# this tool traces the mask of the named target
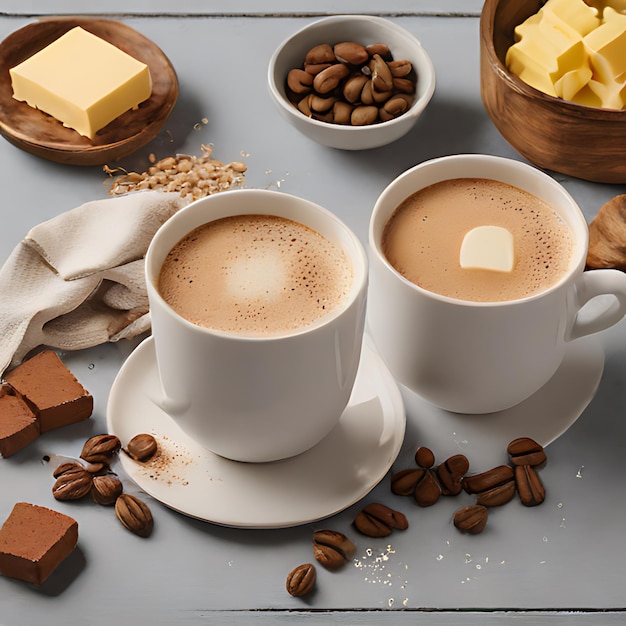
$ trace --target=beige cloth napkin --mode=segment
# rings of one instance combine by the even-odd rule
[[[135,336],[149,329],[150,321],[144,274],[144,255],[158,227],[186,203],[178,194],[155,191],[143,191],[86,203],[34,227],[16,247],[0,270],[0,375],[8,368],[19,364],[31,349],[42,345],[58,349],[75,350]]]

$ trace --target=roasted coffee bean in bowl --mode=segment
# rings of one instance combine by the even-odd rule
[[[626,23],[623,3],[600,0],[485,0],[480,21],[480,58],[481,96],[486,110],[499,132],[518,152],[536,166],[590,181],[605,183],[626,183],[626,94],[622,75],[626,66],[626,34],[615,33],[617,25]],[[551,58],[549,48],[559,56],[558,60]]]
[[[287,121],[306,136],[324,145],[338,149],[357,150],[379,147],[395,141],[410,131],[432,98],[435,86],[435,73],[430,57],[415,36],[391,21],[379,17],[354,15],[346,16],[339,15],[321,19],[306,26],[284,41],[273,55],[269,63],[268,78],[270,92],[280,112]]]

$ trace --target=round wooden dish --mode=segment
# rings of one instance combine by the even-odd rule
[[[621,111],[587,107],[547,95],[531,87],[507,71],[504,61],[507,49],[514,41],[514,28],[540,9],[544,3],[540,0],[485,0],[480,21],[480,67],[482,100],[489,115],[503,137],[523,156],[537,166],[590,181],[608,183],[626,183],[626,111]]]
[[[66,164],[91,166],[104,164],[124,157],[150,141],[157,135],[173,109],[178,97],[178,83],[176,73],[169,60],[154,43],[123,23],[109,20],[70,17],[46,19],[30,24],[8,36],[0,45],[0,133],[13,144],[26,151],[49,160]],[[82,136],[50,116],[13,98],[9,69],[37,52],[76,26],[80,26],[148,65],[153,83],[152,96],[135,110],[127,111],[98,132],[93,140]]]

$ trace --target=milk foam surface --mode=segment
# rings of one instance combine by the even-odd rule
[[[535,196],[515,187],[489,179],[453,179],[431,185],[407,198],[397,209],[385,227],[382,244],[384,254],[393,267],[410,281],[430,291],[454,298],[475,301],[502,301],[520,299],[544,290],[557,282],[568,269],[574,243],[569,228],[551,207]],[[487,270],[462,268],[459,262],[459,253],[465,233],[480,225],[500,226],[512,232],[515,244],[515,264],[511,272],[495,272]]]
[[[170,251],[161,269],[158,288],[162,296],[174,310],[189,321],[205,327],[251,335],[272,335],[295,330],[310,325],[329,313],[344,301],[352,285],[352,268],[343,251],[317,232],[301,224],[281,217],[262,215],[242,215],[215,220],[192,231]]]

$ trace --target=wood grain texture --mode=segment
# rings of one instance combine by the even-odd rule
[[[626,183],[626,111],[609,110],[583,106],[544,94],[528,85],[507,71],[504,62],[507,49],[513,42],[513,29],[542,6],[541,0],[486,0],[480,20],[480,58],[481,96],[485,107],[494,124],[505,139],[523,156],[537,166],[593,182],[612,183]]]
[[[0,44],[0,134],[16,146],[38,156],[61,163],[77,165],[101,165],[118,159],[129,154],[154,138],[168,118],[178,98],[178,83],[176,73],[169,60],[154,43],[127,25],[113,20],[67,17],[47,19],[32,23],[13,33]],[[13,98],[9,70],[76,26],[80,26],[112,44],[149,66],[153,85],[151,97],[134,110],[127,111],[98,132],[92,141],[50,116]]]

